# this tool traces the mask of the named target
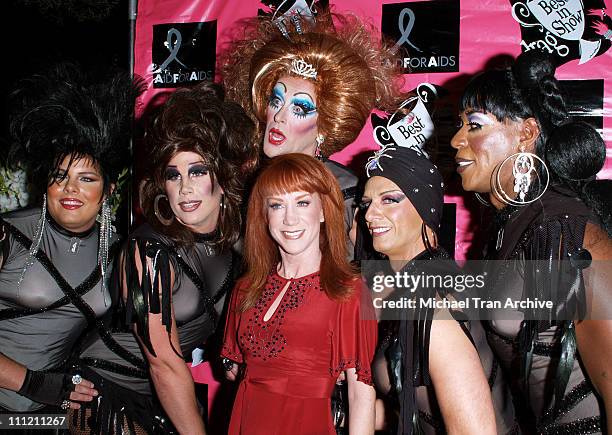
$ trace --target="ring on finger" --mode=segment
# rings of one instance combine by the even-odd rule
[[[75,375],[73,375],[71,379],[73,385],[79,385],[82,381],[82,379],[81,375],[77,374]]]

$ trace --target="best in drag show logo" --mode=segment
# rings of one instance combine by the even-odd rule
[[[560,64],[576,59],[583,64],[602,54],[610,48],[612,35],[612,21],[606,13],[605,0],[528,0],[526,1],[512,1],[512,16],[521,26],[521,48],[525,51],[539,49],[557,56]]]

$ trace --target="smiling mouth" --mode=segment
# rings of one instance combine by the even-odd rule
[[[290,240],[294,240],[298,239],[304,234],[305,230],[295,230],[293,231],[281,231],[282,234],[284,238]]]
[[[182,211],[185,212],[192,212],[196,210],[200,205],[203,201],[190,201],[188,202],[180,202],[179,205]]]
[[[59,201],[63,208],[69,210],[74,210],[79,208],[83,206],[83,202],[77,199],[73,198],[67,198]]]
[[[456,161],[457,165],[457,171],[458,173],[462,173],[464,170],[475,162],[474,160],[458,159]]]
[[[385,234],[390,231],[391,228],[389,227],[374,227],[369,229],[372,236],[373,237],[379,237]]]
[[[278,146],[282,144],[286,139],[285,135],[279,130],[274,128],[273,128],[269,130],[268,138],[268,142],[273,145]]]

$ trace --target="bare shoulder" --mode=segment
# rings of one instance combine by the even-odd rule
[[[584,241],[583,243],[585,248],[588,249],[594,260],[608,260],[612,259],[612,240],[604,229],[597,225],[592,223],[587,223],[585,230]]]

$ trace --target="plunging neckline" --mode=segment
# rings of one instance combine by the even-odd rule
[[[262,322],[266,324],[270,323],[275,317],[277,313],[285,301],[286,295],[291,289],[292,285],[308,280],[318,275],[320,272],[319,270],[296,278],[286,278],[280,275],[276,269],[275,269],[272,276],[279,280],[281,284],[281,291],[274,297],[272,302],[265,311],[262,317]],[[270,311],[274,306],[274,309],[271,313]]]

